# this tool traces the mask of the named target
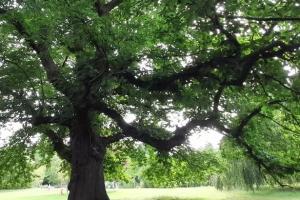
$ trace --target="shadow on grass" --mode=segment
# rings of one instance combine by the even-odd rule
[[[152,199],[150,200],[204,200],[206,199],[200,198],[183,198],[169,197],[165,196],[167,197],[160,197]]]
[[[281,193],[279,194],[292,193],[296,193],[294,192],[298,193],[300,192],[300,188],[298,185],[297,187],[293,187],[289,188],[290,187],[281,188],[277,187],[279,188],[266,188],[259,190],[253,192],[252,194],[257,195],[268,195],[277,194]]]
[[[280,188],[275,189],[280,192],[300,192],[300,186],[296,186],[294,187],[290,187]]]

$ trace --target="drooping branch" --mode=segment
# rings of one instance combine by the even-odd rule
[[[280,100],[274,100],[268,102],[264,105],[262,105],[252,110],[250,113],[240,120],[240,122],[238,126],[234,128],[229,131],[230,135],[229,136],[233,138],[241,147],[245,149],[245,153],[251,158],[260,166],[264,167],[264,168],[273,178],[279,185],[284,186],[277,178],[275,174],[282,173],[288,173],[290,174],[297,171],[300,171],[300,169],[290,166],[286,166],[276,162],[276,163],[269,159],[261,156],[257,153],[253,147],[251,147],[244,138],[244,129],[254,117],[259,116],[261,116],[266,117],[261,112],[263,106],[280,105],[284,101]]]
[[[290,113],[289,114],[292,118],[295,123],[300,127],[300,118],[299,120],[297,115],[293,113],[293,111],[286,106],[281,103],[278,104],[282,107],[280,108],[283,108],[286,112]]]
[[[258,72],[254,71],[253,73],[254,77],[257,81],[259,85],[264,93],[266,97],[271,98],[272,98],[270,94],[268,92],[264,84],[263,85],[263,81],[260,76]]]
[[[94,5],[99,16],[104,16],[108,14],[109,14],[109,12],[115,8],[123,2],[123,0],[112,0],[105,4],[103,4],[102,5],[101,0],[96,0]]]
[[[263,29],[265,30],[265,34],[264,32],[263,37],[267,37],[267,36],[271,35],[274,29],[278,23],[279,22],[272,22],[269,27],[268,29]]]
[[[265,117],[265,115],[261,113],[261,110],[264,105],[262,105],[254,109],[247,115],[243,118],[240,121],[239,125],[235,128],[234,128],[229,131],[230,135],[229,136],[233,138],[237,143],[240,146],[245,149],[245,151],[246,155],[253,159],[256,163],[258,166],[262,166],[272,177],[280,186],[288,186],[283,184],[278,180],[276,174],[291,174],[295,172],[299,172],[300,168],[298,168],[291,166],[287,166],[277,162],[275,162],[269,158],[261,156],[252,146],[248,144],[244,137],[244,129],[254,117],[258,116],[262,116]],[[274,100],[264,104],[268,106],[275,105],[281,105],[282,101],[280,100]],[[274,122],[270,117],[269,119]]]
[[[54,124],[69,127],[71,126],[71,117],[66,115],[60,114],[56,114],[52,116],[45,116],[40,112],[45,108],[41,105],[37,110],[36,108],[33,101],[29,99],[26,98],[24,93],[22,90],[21,92],[11,91],[11,95],[15,98],[15,100],[21,103],[24,110],[27,116],[26,121],[31,123],[34,127],[35,126]]]
[[[248,59],[266,59],[276,57],[282,57],[285,53],[289,53],[294,52],[300,48],[300,43],[294,43],[286,44],[285,42],[281,41],[275,41],[270,44],[260,49],[249,56]]]
[[[232,136],[235,138],[241,138],[243,135],[243,130],[249,123],[254,117],[260,114],[262,109],[264,105],[262,105],[255,108],[250,112],[250,113],[240,120],[240,122],[238,126],[232,130]],[[265,105],[269,106],[281,103],[283,101],[281,100],[272,100],[274,101],[270,101]]]
[[[262,166],[267,172],[274,180],[274,181],[282,187],[289,186],[280,182],[276,175],[279,174],[285,173],[286,174],[292,174],[295,172],[299,172],[300,170],[299,168],[296,168],[282,165],[278,163],[273,163],[269,160],[265,158],[260,157],[257,153],[253,147],[252,147],[246,142],[240,138],[239,137],[236,141],[241,147],[245,148],[246,152],[245,151],[246,155],[253,159],[258,166]]]
[[[182,144],[185,142],[189,132],[193,129],[199,126],[202,127],[209,127],[213,125],[214,118],[194,119],[188,122],[185,126],[177,128],[171,135],[168,139],[162,139],[152,136],[149,130],[140,129],[131,124],[127,123],[123,118],[119,112],[111,108],[105,103],[98,102],[93,105],[93,109],[105,114],[116,122],[118,126],[122,129],[122,133],[117,135],[116,138],[110,138],[114,142],[119,140],[126,136],[131,137],[139,141],[143,142],[152,146],[162,151],[168,151],[174,147]]]
[[[275,120],[271,117],[265,114],[260,113],[259,116],[260,116],[267,119],[271,121],[285,130],[286,130],[297,135],[299,135],[300,133],[296,131],[293,130],[287,126],[282,124],[279,122]]]

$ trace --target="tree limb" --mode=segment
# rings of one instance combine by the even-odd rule
[[[34,41],[31,36],[27,31],[22,21],[19,19],[13,18],[15,19],[13,19],[9,21],[16,29],[20,35],[24,37],[26,41],[29,45],[37,54],[46,72],[49,82],[51,82],[54,86],[54,87],[67,96],[70,96],[70,90],[66,87],[67,83],[61,75],[60,75],[58,67],[51,56],[48,48],[46,43],[43,41]]]
[[[105,142],[103,143],[107,145],[117,142],[126,137],[126,135],[122,132],[120,133],[118,133],[110,136],[104,137],[100,137],[101,140]]]
[[[49,139],[52,143],[54,150],[56,151],[60,158],[64,159],[65,160],[70,163],[71,161],[71,151],[68,146],[64,144],[63,139],[55,132],[49,128],[45,129],[44,133]]]
[[[71,127],[71,119],[59,117],[45,116],[35,115],[34,117],[33,115],[32,124],[35,126],[49,124],[57,124],[68,127]]]
[[[115,110],[111,108],[104,103],[98,102],[93,105],[94,109],[106,115],[115,121],[122,130],[122,134],[126,136],[131,137],[139,141],[143,142],[152,146],[162,151],[169,151],[174,147],[183,144],[186,140],[188,133],[193,129],[199,126],[206,127],[210,127],[213,123],[214,119],[210,118],[200,119],[194,119],[188,122],[185,126],[177,128],[172,134],[172,136],[167,139],[161,139],[151,136],[150,131],[146,130],[142,130],[130,124],[126,123],[122,116]],[[118,138],[119,134],[117,140],[112,141],[118,141],[119,137]]]
[[[236,78],[231,80],[225,81],[222,83],[228,86],[232,85],[233,86],[241,86],[242,84],[247,78],[253,66],[258,60],[263,59],[265,60],[271,58],[277,57],[281,57],[286,53],[290,52],[294,52],[295,50],[299,49],[300,45],[300,43],[286,44],[284,42],[280,41],[275,41],[270,44],[260,48],[252,53],[246,56],[239,61],[241,69],[239,73],[239,77]]]
[[[210,72],[214,69],[221,65],[231,63],[232,59],[231,57],[217,57],[208,61],[195,63],[195,64],[184,69],[180,72],[169,75],[158,77],[153,76],[145,78],[146,79],[141,78],[137,78],[133,73],[127,71],[116,75],[123,77],[127,82],[139,87],[146,89],[150,91],[168,91],[177,92],[178,86],[177,81],[183,84],[187,83],[193,78],[200,79],[205,77],[209,77],[213,79],[218,79],[218,77]]]
[[[279,174],[285,173],[286,174],[292,174],[295,172],[299,172],[300,170],[299,168],[296,168],[282,165],[278,163],[272,163],[265,160],[265,158],[261,158],[260,155],[259,157],[255,151],[250,145],[240,138],[239,137],[236,141],[240,146],[245,148],[246,150],[246,154],[255,161],[258,166],[263,166],[264,168],[271,176],[277,184],[278,184],[282,187],[289,186],[284,184],[279,181],[276,175]]]
[[[300,47],[300,43],[290,44],[286,44],[281,41],[275,41],[270,44],[260,48],[248,55],[241,58],[239,57],[225,56],[227,57],[215,57],[210,60],[202,62],[197,62],[191,66],[184,69],[180,72],[169,75],[157,77],[153,76],[152,77],[140,78],[136,77],[133,73],[126,71],[115,75],[120,76],[124,78],[127,82],[136,86],[150,91],[165,91],[178,92],[178,81],[182,84],[190,83],[188,82],[194,78],[198,79],[206,77],[222,82],[223,85],[230,86],[241,86],[242,84],[247,78],[253,66],[258,60],[263,59],[267,59],[275,57],[282,57],[285,53],[289,52],[293,52]],[[213,70],[228,66],[229,65],[233,65],[236,71],[237,77],[235,77],[226,81],[221,81],[219,77],[212,73]]]

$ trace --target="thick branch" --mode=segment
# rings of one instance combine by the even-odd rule
[[[100,137],[100,140],[105,142],[103,143],[107,145],[117,142],[126,137],[126,135],[122,132],[120,133],[118,133],[110,136],[104,137]]]
[[[55,132],[49,128],[47,128],[44,132],[45,135],[49,138],[52,143],[54,150],[56,151],[60,158],[64,159],[70,163],[71,161],[71,152],[68,146],[65,145],[62,138]]]
[[[55,63],[51,56],[48,48],[45,42],[41,40],[42,41],[34,41],[31,36],[27,31],[22,21],[18,19],[14,19],[9,22],[16,28],[16,29],[20,35],[22,35],[31,48],[36,52],[47,74],[48,79],[54,86],[54,87],[67,96],[70,96],[69,91],[71,91],[66,88],[67,83],[61,75],[60,75],[58,67]]]
[[[219,67],[217,66],[228,64],[232,62],[232,57],[217,57],[208,61],[200,63],[195,63],[195,64],[184,69],[180,72],[169,75],[164,76],[156,77],[155,76],[143,79],[144,78],[138,78],[132,73],[127,71],[119,74],[128,82],[141,88],[146,89],[150,91],[171,91],[176,92],[178,88],[177,82],[184,84],[188,83],[192,78],[199,79],[206,77],[209,77],[213,79],[218,79],[218,77],[211,73],[212,69]]]
[[[36,126],[40,125],[51,124],[57,124],[68,127],[71,127],[71,119],[59,117],[43,116],[38,116],[38,115],[33,117],[32,124]]]
[[[98,111],[103,113],[115,121],[122,130],[122,134],[125,136],[131,137],[135,139],[150,145],[160,150],[164,151],[168,151],[174,147],[183,144],[186,140],[187,136],[190,131],[198,126],[207,127],[212,125],[214,119],[208,118],[197,120],[199,119],[194,119],[189,122],[184,126],[178,128],[173,132],[171,137],[167,139],[161,139],[151,136],[150,131],[146,130],[141,130],[134,126],[130,124],[126,123],[122,116],[115,110],[111,108],[104,103],[98,103],[93,105],[93,108]],[[117,136],[122,136],[121,134]],[[122,138],[124,137],[120,137],[120,139]],[[117,140],[112,140],[115,141]]]
[[[155,77],[155,76],[144,78],[145,79],[136,77],[133,73],[127,71],[122,73],[117,74],[117,76],[121,76],[129,83],[142,88],[146,89],[150,91],[168,91],[177,92],[178,88],[178,81],[182,84],[190,83],[189,82],[192,78],[199,79],[206,77],[216,80],[220,81],[220,78],[212,73],[213,69],[220,69],[229,65],[234,65],[236,71],[236,76],[230,80],[221,82],[223,85],[230,86],[230,85],[237,86],[241,86],[242,84],[247,78],[251,70],[256,62],[261,59],[267,59],[275,57],[282,57],[286,53],[293,52],[299,48],[300,44],[286,44],[281,41],[275,41],[275,42],[260,48],[252,53],[242,58],[238,57],[215,57],[208,61],[202,62],[198,62],[191,66],[184,69],[180,72],[165,76]]]
[[[242,69],[241,70],[238,77],[234,79],[228,81],[224,81],[223,85],[224,84],[228,86],[230,85],[237,86],[241,86],[242,84],[247,78],[250,72],[254,65],[258,60],[263,59],[265,60],[271,58],[278,57],[282,57],[285,53],[292,52],[296,51],[300,47],[300,43],[290,44],[285,44],[284,42],[280,41],[276,41],[266,46],[261,48],[246,56],[239,62]]]

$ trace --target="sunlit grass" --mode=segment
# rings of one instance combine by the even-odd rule
[[[300,192],[296,191],[264,190],[255,192],[237,191],[229,191],[222,192],[215,189],[211,187],[202,187],[198,188],[184,188],[162,189],[148,189],[144,188],[138,189],[125,189],[109,190],[109,195],[112,200],[300,200]],[[60,195],[60,189],[26,189],[23,190],[0,191],[0,199],[3,200],[67,200],[67,195],[65,190],[64,195]]]

